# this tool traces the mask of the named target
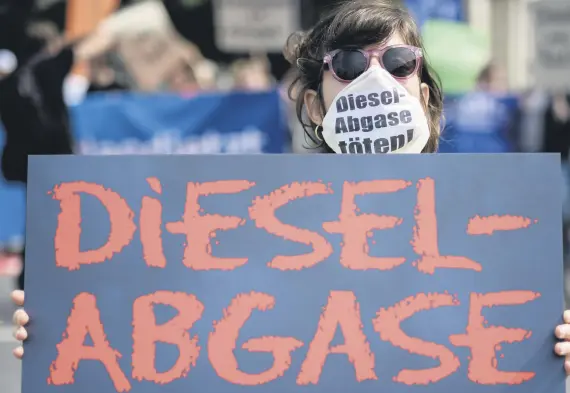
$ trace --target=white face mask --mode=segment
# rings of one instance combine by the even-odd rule
[[[420,153],[426,145],[429,138],[429,127],[423,108],[419,100],[413,96],[385,70],[378,66],[373,66],[348,85],[336,96],[323,121],[322,125],[323,129],[322,133],[325,143],[338,154],[373,154],[396,153]]]

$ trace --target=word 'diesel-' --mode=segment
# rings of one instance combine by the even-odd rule
[[[98,184],[83,182],[71,182],[57,185],[52,192],[53,198],[59,200],[61,209],[55,235],[55,257],[57,266],[74,271],[84,265],[104,262],[123,250],[134,238],[137,227],[134,211],[119,194]],[[391,270],[405,263],[404,257],[378,257],[369,255],[369,240],[373,230],[388,230],[402,224],[403,218],[387,215],[357,214],[356,196],[400,192],[412,187],[414,183],[403,180],[375,180],[356,183],[345,182],[342,187],[342,198],[338,221],[322,223],[325,232],[342,235],[340,262],[344,267],[355,270]],[[165,224],[166,230],[172,234],[186,236],[187,240],[182,263],[189,268],[196,270],[233,270],[247,263],[248,257],[223,258],[212,255],[212,243],[217,231],[226,231],[238,228],[246,223],[246,218],[204,213],[199,202],[200,198],[215,194],[234,194],[254,188],[255,183],[245,180],[229,180],[203,183],[188,183],[186,201],[182,220]],[[284,186],[266,195],[253,198],[249,211],[249,217],[257,227],[285,240],[312,246],[313,252],[291,256],[277,255],[267,264],[271,268],[285,270],[298,270],[310,268],[326,260],[334,252],[331,243],[321,234],[281,222],[275,214],[278,209],[299,199],[334,193],[332,186],[319,182],[294,183]],[[417,181],[417,205],[413,206],[416,223],[411,241],[412,248],[420,257],[412,263],[423,273],[433,274],[437,268],[469,269],[480,272],[482,268],[479,263],[466,257],[441,255],[438,243],[435,203],[435,183],[432,178]],[[163,251],[162,204],[158,198],[143,196],[138,221],[139,234],[145,263],[151,267],[166,268],[167,262]],[[111,223],[107,242],[97,250],[80,251],[81,217],[81,194],[96,197],[108,211]],[[472,217],[467,224],[467,233],[471,235],[490,235],[497,231],[524,229],[534,223],[528,218],[505,215],[488,217]],[[155,194],[162,194],[162,186],[158,179],[149,177],[148,182]]]
[[[417,313],[443,307],[460,307],[458,297],[446,292],[414,294],[388,307],[378,305],[375,317],[371,320],[360,315],[359,301],[353,291],[330,289],[323,296],[325,308],[315,311],[315,333],[309,340],[301,341],[298,337],[266,336],[249,339],[240,348],[247,351],[272,354],[273,362],[257,373],[242,372],[235,353],[241,330],[250,319],[254,323],[257,312],[269,312],[279,301],[270,294],[253,291],[235,294],[219,320],[213,322],[209,334],[191,335],[191,328],[202,318],[207,300],[185,292],[157,291],[137,298],[132,306],[132,379],[164,385],[182,378],[190,378],[199,356],[206,356],[219,378],[234,384],[250,386],[262,385],[283,377],[291,367],[295,351],[306,348],[296,379],[298,385],[317,384],[329,355],[344,354],[353,367],[356,381],[390,379],[404,385],[429,385],[448,377],[459,370],[460,360],[451,348],[467,347],[471,353],[467,370],[468,380],[478,384],[520,384],[535,377],[533,371],[503,371],[498,368],[496,351],[501,343],[521,342],[530,337],[531,332],[525,329],[485,325],[482,313],[486,307],[527,304],[541,296],[539,292],[522,290],[469,294],[469,310],[465,331],[449,336],[450,347],[406,335],[399,325]],[[415,191],[418,200],[413,208],[415,222],[411,244],[418,258],[411,262],[421,273],[434,274],[437,269],[461,269],[479,272],[484,268],[480,263],[464,256],[443,255],[439,252],[434,179],[424,178],[415,183],[405,180],[379,180],[343,183],[338,190],[322,182],[295,182],[251,199],[247,217],[227,216],[204,212],[199,200],[214,194],[235,194],[255,189],[255,183],[248,180],[229,180],[187,184],[185,204],[181,220],[167,223],[162,221],[161,182],[156,178],[147,178],[152,194],[143,196],[138,216],[120,194],[99,184],[83,182],[62,183],[53,188],[52,195],[60,204],[55,240],[56,266],[69,270],[84,269],[106,263],[132,242],[138,229],[144,263],[150,268],[166,269],[168,265],[163,248],[163,236],[180,235],[187,237],[182,263],[191,270],[210,270],[235,271],[249,262],[247,256],[223,258],[212,255],[212,244],[218,231],[232,231],[251,220],[257,228],[287,241],[309,245],[313,250],[301,255],[276,255],[260,268],[300,271],[311,268],[327,260],[333,254],[333,245],[320,233],[293,226],[278,220],[276,210],[301,199],[341,192],[338,220],[322,223],[323,231],[342,237],[339,263],[349,270],[384,271],[397,268],[407,262],[405,257],[379,257],[369,255],[372,230],[391,230],[404,222],[401,217],[359,213],[356,196]],[[94,294],[83,292],[75,296],[63,340],[57,346],[57,355],[50,368],[49,384],[57,385],[74,384],[75,372],[82,360],[99,361],[104,365],[117,391],[126,392],[132,389],[131,381],[117,360],[121,355],[107,339],[106,328],[110,322],[103,320]],[[89,195],[98,199],[108,212],[111,223],[107,243],[96,250],[80,250],[81,225],[86,225],[81,214],[81,195]],[[414,370],[403,367],[395,376],[386,376],[376,369],[375,355],[370,346],[372,340],[381,340],[416,355],[436,359],[440,364],[432,368]],[[537,222],[525,217],[498,215],[487,217],[474,216],[465,224],[468,235],[492,235],[497,231],[521,230]],[[156,370],[156,343],[172,344],[178,348],[179,354],[175,363],[168,371]],[[175,308],[177,315],[165,323],[157,324],[154,308],[157,304]],[[339,326],[345,343],[335,346],[331,345]],[[363,329],[366,324],[372,324],[376,337],[366,336]],[[92,338],[93,346],[84,345],[87,333]]]

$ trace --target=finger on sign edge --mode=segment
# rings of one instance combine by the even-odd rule
[[[26,326],[29,321],[29,317],[27,313],[26,313],[24,309],[19,309],[15,311],[13,318],[13,323],[18,326]]]
[[[14,303],[18,306],[20,307],[24,305],[25,295],[24,291],[20,290],[16,290],[11,293],[11,298],[13,302]]]
[[[15,332],[15,336],[16,340],[21,341],[23,341],[27,339],[28,337],[27,330],[23,327],[19,327]]]
[[[16,347],[13,351],[14,356],[19,359],[22,359],[24,352],[24,350],[22,346]]]
[[[555,352],[560,356],[564,356],[570,354],[570,342],[560,342],[555,345]]]
[[[566,339],[570,339],[570,325],[566,324],[562,325],[560,325],[556,327],[555,332],[555,336],[559,339],[561,340]]]

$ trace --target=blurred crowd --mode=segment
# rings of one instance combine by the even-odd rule
[[[184,95],[212,91],[226,91],[230,89],[259,90],[269,89],[275,83],[267,55],[254,53],[240,56],[237,60],[221,63],[210,60],[203,54],[198,46],[181,35],[173,24],[168,11],[176,13],[177,9],[167,9],[162,1],[151,1],[130,3],[96,22],[89,33],[75,36],[49,20],[34,20],[33,5],[28,13],[30,19],[23,23],[22,40],[17,43],[23,45],[12,50],[0,48],[0,77],[7,76],[17,69],[21,72],[25,69],[34,72],[46,64],[57,62],[63,52],[71,50],[73,58],[69,61],[62,61],[56,66],[63,78],[63,90],[65,102],[69,105],[80,103],[87,93],[110,91],[176,92]],[[13,13],[25,7],[26,0],[20,3],[13,1]],[[117,7],[122,4],[117,0]]]

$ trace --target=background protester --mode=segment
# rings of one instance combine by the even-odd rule
[[[33,22],[26,33],[33,40],[41,40],[44,44],[41,50],[24,64],[0,80],[0,116],[5,134],[5,142],[2,154],[1,169],[6,181],[27,183],[27,163],[28,155],[47,154],[73,154],[73,140],[68,111],[64,95],[64,83],[75,61],[80,60],[88,60],[106,50],[110,41],[105,32],[97,31],[85,38],[68,44],[51,23],[45,22]],[[23,289],[23,268],[18,280],[18,286]]]
[[[234,83],[234,87],[236,90],[257,91],[262,91],[269,90],[275,83],[271,75],[270,63],[266,57],[262,56],[252,56],[251,58],[238,60],[232,64],[232,71]]]

